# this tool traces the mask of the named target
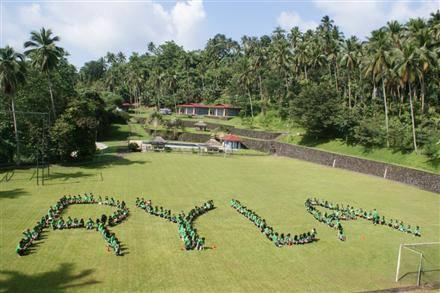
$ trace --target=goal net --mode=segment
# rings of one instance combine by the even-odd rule
[[[440,242],[432,242],[428,243],[401,244],[399,248],[396,275],[396,282],[402,282],[411,284],[415,284],[418,286],[438,286],[440,283]]]

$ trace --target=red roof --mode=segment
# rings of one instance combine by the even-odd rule
[[[197,103],[190,103],[186,104],[176,105],[179,107],[188,108],[186,107],[199,108],[212,108],[229,109],[239,109],[239,107],[235,107],[229,104],[222,104],[208,105]]]
[[[241,139],[237,136],[233,134],[228,134],[224,136],[223,139],[224,141],[237,142],[241,142]]]

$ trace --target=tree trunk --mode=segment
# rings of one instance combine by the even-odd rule
[[[266,113],[266,107],[263,95],[262,84],[262,79],[260,73],[258,77],[259,79],[259,86],[260,98],[262,106],[262,112],[264,116]]]
[[[351,85],[350,78],[350,74],[348,71],[348,88],[349,104],[349,108],[351,111]],[[350,72],[350,69],[349,70]]]
[[[376,91],[377,93],[376,85],[374,84],[372,96],[372,100],[375,100],[376,98]]]
[[[54,100],[53,96],[52,87],[50,76],[48,71],[46,71],[46,73],[48,80],[49,89],[51,101],[53,114],[54,116],[54,122],[56,119],[56,114]]]
[[[388,118],[388,111],[387,100],[385,88],[384,80],[382,77],[382,85],[383,95],[384,103],[385,117],[386,135],[386,140],[387,148],[389,148],[389,135]]]
[[[307,68],[308,67],[304,66],[304,70],[305,78],[306,82],[308,80],[307,75]]]
[[[409,84],[409,91],[410,109],[411,113],[412,127],[413,141],[414,149],[417,155],[418,152],[417,147],[416,136],[415,127],[415,123],[413,107],[412,95],[411,84]]]
[[[13,120],[15,136],[16,143],[17,157],[17,165],[20,165],[21,161],[20,150],[19,138],[18,131],[17,123],[15,111],[15,102],[14,97],[11,97],[11,104],[12,108]]]
[[[250,105],[251,112],[252,122],[253,122],[254,115],[253,110],[253,106],[251,94],[249,88],[248,89],[248,93]]]
[[[423,78],[422,79],[420,82],[421,84],[421,111],[422,115],[424,113],[425,99],[425,84]]]
[[[403,102],[403,95],[400,89],[400,86],[398,86],[397,89],[398,97],[400,98],[399,107],[399,112],[398,116],[401,117],[401,113]]]

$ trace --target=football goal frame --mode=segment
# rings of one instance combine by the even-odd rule
[[[401,267],[402,252],[404,248],[405,249],[419,256],[419,260],[417,270],[417,286],[420,286],[421,282],[421,277],[423,270],[423,260],[425,257],[423,251],[419,251],[415,248],[417,247],[430,246],[440,245],[440,242],[427,242],[425,243],[416,243],[400,244],[398,254],[398,258],[396,271],[395,282],[397,282],[404,276],[399,276]]]

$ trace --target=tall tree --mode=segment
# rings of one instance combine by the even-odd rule
[[[50,28],[46,30],[43,26],[39,32],[33,30],[31,33],[30,41],[26,41],[24,44],[25,48],[29,49],[25,51],[25,55],[29,56],[32,61],[32,65],[42,71],[47,77],[52,107],[54,118],[56,118],[56,111],[52,88],[52,85],[50,75],[50,71],[57,67],[59,61],[65,54],[64,50],[60,47],[56,46],[56,43],[61,39],[57,36],[52,36],[52,32]]]
[[[20,164],[20,147],[19,138],[16,115],[15,102],[15,94],[19,85],[25,81],[25,77],[26,69],[23,55],[14,51],[14,49],[8,46],[0,49],[0,84],[1,92],[6,98],[10,99],[12,113],[16,144],[17,156],[17,164]]]
[[[387,147],[389,147],[389,134],[388,105],[386,92],[385,87],[385,83],[386,75],[387,71],[390,66],[389,57],[390,45],[390,41],[388,36],[384,30],[377,30],[372,32],[372,36],[369,40],[369,44],[368,48],[370,55],[366,56],[366,76],[371,75],[373,85],[375,89],[378,80],[382,82],[382,93],[384,105],[385,119],[386,135],[386,139]],[[373,91],[375,94],[375,90]]]
[[[422,76],[423,73],[419,66],[420,66],[419,58],[415,44],[408,42],[403,45],[401,50],[397,49],[394,51],[396,60],[396,66],[395,68],[399,75],[402,84],[408,87],[408,95],[410,104],[411,120],[412,124],[413,144],[414,149],[417,154],[417,147],[417,143],[415,121],[413,101],[413,96],[416,97],[417,96],[416,92],[415,83],[418,77]]]

